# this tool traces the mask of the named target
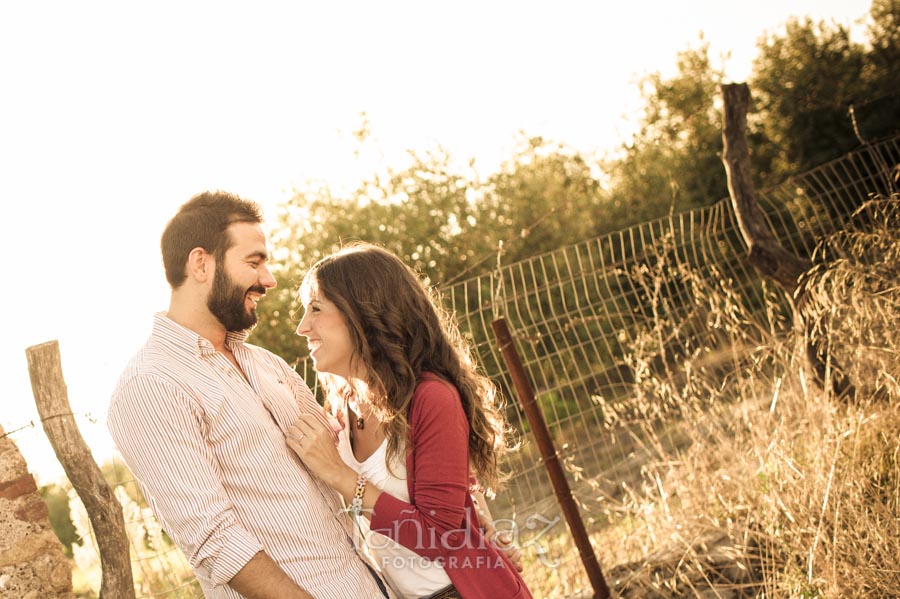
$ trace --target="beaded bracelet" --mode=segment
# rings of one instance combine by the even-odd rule
[[[356,488],[351,503],[351,510],[354,516],[355,517],[359,517],[362,512],[363,496],[367,482],[366,478],[359,474],[357,479]]]

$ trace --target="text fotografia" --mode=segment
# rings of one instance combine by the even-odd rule
[[[501,558],[497,556],[492,557],[484,556],[471,557],[467,556],[461,557],[451,555],[447,557],[440,556],[432,560],[423,557],[413,556],[406,557],[402,556],[387,557],[380,559],[380,565],[383,569],[390,567],[394,569],[410,568],[425,569],[434,567],[447,568],[476,568],[480,569],[491,568],[503,568],[507,567]]]

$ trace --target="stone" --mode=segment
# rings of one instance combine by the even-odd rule
[[[50,597],[57,599],[75,599],[72,591],[71,564],[63,553],[62,545],[54,533],[50,524],[48,507],[39,494],[33,476],[28,472],[26,462],[11,439],[4,435],[0,426],[0,599],[39,599]]]
[[[14,512],[15,517],[23,521],[32,523],[41,524],[45,521],[49,522],[49,509],[47,505],[38,494],[34,493],[29,496],[23,501],[23,505],[17,508]]]
[[[37,492],[37,487],[33,477],[27,473],[11,480],[0,480],[0,499],[15,499],[29,493]]]

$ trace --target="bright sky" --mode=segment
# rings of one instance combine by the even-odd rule
[[[702,30],[715,56],[731,51],[726,70],[735,81],[746,80],[759,35],[778,28],[791,16],[809,16],[859,28],[870,0],[761,0],[743,5],[715,0],[556,1],[354,2],[54,2],[16,0],[0,3],[0,195],[5,206],[1,252],[10,268],[1,311],[9,321],[2,351],[4,382],[0,423],[8,432],[35,422],[36,426],[12,434],[40,482],[54,481],[62,472],[37,421],[24,348],[58,338],[70,402],[98,463],[114,452],[105,427],[106,407],[118,374],[149,333],[153,313],[168,308],[168,293],[157,249],[164,222],[193,194],[204,189],[224,189],[261,202],[273,220],[276,205],[309,179],[346,187],[382,164],[401,165],[406,149],[446,148],[460,163],[472,158],[485,175],[511,154],[519,131],[563,142],[589,154],[615,147],[625,136],[638,103],[637,78],[652,71],[674,74],[676,52],[695,45]],[[356,159],[352,134],[365,111],[372,126],[371,150]]]

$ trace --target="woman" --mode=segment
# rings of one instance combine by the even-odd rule
[[[491,380],[477,373],[463,339],[414,272],[392,253],[370,244],[355,244],[317,262],[307,274],[299,290],[305,311],[297,331],[308,339],[310,352],[335,423],[336,435],[312,415],[301,416],[289,432],[289,443],[309,469],[342,495],[359,523],[367,548],[398,595],[404,599],[431,597],[474,599],[515,599],[532,597],[516,570],[520,557],[516,548],[497,542],[476,479],[491,489],[498,484],[500,459],[505,448],[505,425]]]

